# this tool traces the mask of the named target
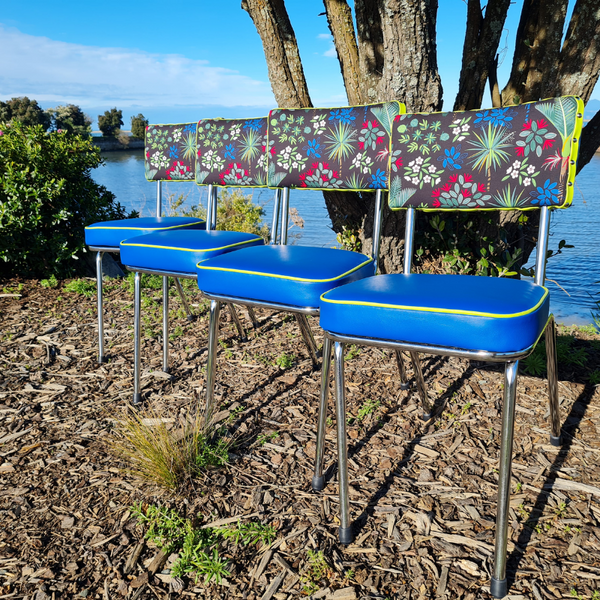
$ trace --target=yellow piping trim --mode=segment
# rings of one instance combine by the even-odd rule
[[[84,229],[96,230],[95,229],[121,230],[126,230],[155,231],[159,231],[180,228],[188,227],[202,223],[206,222],[203,220],[198,220],[197,222],[185,224],[166,227],[153,228],[145,227],[94,227],[88,226]]]
[[[178,247],[174,247],[154,245],[133,243],[126,243],[122,242],[121,245],[126,246],[134,246],[138,247],[151,248],[171,250],[186,251],[191,252],[210,252],[219,250],[223,250],[237,246],[254,242],[262,238],[257,237],[257,238],[236,243],[221,247],[216,248],[196,249],[191,249]]]
[[[337,108],[361,108],[366,106],[370,107],[386,103],[396,102],[399,107],[399,114],[406,114],[406,108],[405,104],[396,100],[390,100],[360,105],[340,107],[309,107],[301,109],[297,107],[293,108],[287,108],[279,107],[275,109],[271,109],[267,117],[267,187],[270,189],[284,189],[280,186],[268,186],[268,169],[270,161],[269,142],[269,137],[271,114],[274,110],[334,110]],[[370,192],[377,191],[372,188],[363,189],[337,188],[319,188],[309,187],[305,188],[295,187],[289,189],[296,189],[320,191],[353,191]],[[389,179],[391,155],[391,145],[392,135],[390,131],[388,149],[387,171],[388,177],[388,188],[384,188],[384,192],[389,190]]]
[[[577,105],[577,111],[575,128],[571,140],[571,151],[568,158],[569,162],[567,181],[565,185],[565,195],[563,203],[557,206],[547,206],[551,209],[564,209],[571,205],[574,193],[574,184],[576,172],[576,164],[579,151],[579,144],[583,122],[583,116],[585,105],[580,97],[573,95],[558,96],[558,98],[569,97],[575,98]],[[527,208],[513,207],[500,207],[476,208],[466,209],[457,207],[451,208],[430,208],[412,207],[423,212],[456,212],[460,211],[469,212],[494,211],[501,210],[517,210],[521,211],[536,210],[540,210],[540,206],[525,207]],[[549,101],[557,98],[548,98],[524,103],[522,104],[531,104]],[[439,111],[432,113],[409,113],[417,115],[441,114],[449,111]],[[411,206],[402,206],[404,207],[390,208],[391,211],[407,210]],[[489,109],[476,109],[467,111],[453,111],[459,113],[475,112]],[[521,106],[519,105],[508,105],[505,107],[514,106]],[[390,152],[390,166],[391,168],[391,150]],[[389,167],[388,172],[392,170]]]
[[[200,261],[196,266],[200,269],[220,271],[262,276],[297,281],[321,283],[322,282],[329,282],[338,280],[358,270],[373,260],[370,256],[369,259],[351,270],[336,277],[328,279],[310,279],[287,276],[260,272],[225,268],[205,267],[201,266]]]
[[[451,309],[424,307],[419,307],[379,303],[347,301],[330,300],[324,297],[327,292],[321,295],[321,300],[328,303],[361,306],[371,306],[376,307],[397,309],[402,310],[452,314],[498,318],[513,318],[527,315],[538,309],[543,303],[548,294],[548,289],[542,286],[545,292],[539,302],[529,310],[517,313],[502,315],[491,313],[482,312]]]

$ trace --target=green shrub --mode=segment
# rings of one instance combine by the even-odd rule
[[[77,261],[84,249],[84,226],[96,221],[127,217],[122,206],[116,202],[113,194],[92,180],[90,171],[101,164],[99,151],[90,140],[64,132],[45,133],[42,126],[23,126],[19,121],[12,124],[0,123],[0,276],[15,275],[41,277],[55,276],[63,278],[84,270]]]

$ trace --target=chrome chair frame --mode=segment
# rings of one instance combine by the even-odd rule
[[[495,553],[491,590],[493,597],[502,598],[507,592],[506,564],[507,557],[508,515],[510,504],[510,486],[516,400],[517,376],[519,361],[531,353],[537,343],[521,351],[512,353],[497,353],[392,341],[339,335],[325,330],[325,341],[323,349],[323,374],[313,489],[322,489],[326,413],[332,342],[334,346],[334,367],[336,406],[336,420],[338,447],[338,470],[340,505],[340,518],[339,537],[342,544],[350,544],[353,540],[349,508],[349,493],[344,372],[344,345],[350,343],[389,348],[397,352],[408,351],[415,366],[415,376],[425,419],[431,418],[433,406],[428,397],[424,380],[419,366],[417,353],[451,356],[480,361],[505,362],[505,373],[501,437]],[[561,445],[561,430],[559,409],[556,349],[556,330],[554,318],[551,314],[545,327],[551,431],[550,442],[555,446]],[[550,218],[550,210],[545,205],[541,210],[537,250],[535,284],[544,285]],[[403,270],[405,274],[410,273],[414,240],[415,208],[408,208],[405,236],[405,252]]]
[[[219,315],[222,303],[233,303],[273,310],[282,311],[294,314],[305,342],[308,348],[314,366],[318,366],[318,349],[311,329],[306,317],[319,315],[320,307],[304,307],[243,299],[231,296],[223,296],[202,292],[206,297],[211,300],[208,349],[207,378],[207,392],[205,414],[205,426],[209,427],[215,409],[214,394],[216,367],[216,355],[218,336],[218,327]],[[383,190],[376,190],[376,195],[374,212],[373,245],[374,270],[376,275],[379,255],[382,214],[382,206]],[[279,238],[272,236],[271,245],[285,245],[287,241],[287,231],[289,216],[289,188],[282,188],[282,199],[281,234]],[[320,404],[321,408],[327,404],[327,388],[322,385]],[[278,211],[274,209],[273,225],[278,222]],[[322,369],[329,368],[329,362],[324,360]],[[319,428],[326,418],[321,415],[319,419]],[[316,485],[315,478],[312,486]],[[324,477],[321,481],[324,486]],[[326,349],[324,345],[324,358]]]

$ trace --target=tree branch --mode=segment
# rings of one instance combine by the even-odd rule
[[[279,107],[311,107],[312,105],[298,49],[297,41],[283,0],[242,0],[241,7],[250,15],[261,38],[268,68],[270,83]]]
[[[600,110],[594,116],[586,125],[582,131],[578,160],[577,161],[577,173],[579,173],[583,167],[589,163],[593,157],[596,151],[600,146]]]
[[[489,73],[489,66],[494,62],[511,0],[490,0],[487,5],[484,18],[481,9],[480,0],[469,0],[467,14],[467,27],[463,49],[462,64],[459,82],[459,88],[454,105],[454,110],[468,110],[480,107]]]
[[[346,0],[323,0],[329,28],[332,34],[349,104],[354,105],[359,105],[366,102],[366,94],[364,94],[364,86],[361,81],[358,50],[354,27],[351,10]]]

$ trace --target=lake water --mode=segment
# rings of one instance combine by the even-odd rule
[[[592,295],[600,290],[600,180],[600,155],[596,155],[577,177],[575,194],[572,206],[568,210],[554,211],[552,216],[550,246],[554,250],[562,238],[575,247],[549,260],[547,270],[547,285],[551,293],[551,309],[559,322],[567,324],[586,324],[592,322],[590,311],[595,307]],[[92,173],[94,179],[114,193],[120,203],[130,210],[136,209],[143,216],[155,215],[156,197],[156,183],[144,180],[143,150],[127,152],[111,152],[103,153],[105,164]],[[336,242],[322,194],[308,191],[292,190],[290,196],[290,205],[296,208],[304,221],[304,229],[293,228],[291,232],[301,233],[301,244],[320,246],[334,246]],[[163,183],[163,199],[172,194],[176,197],[182,194],[187,195],[184,206],[206,205],[207,189],[188,183]],[[256,189],[254,193],[254,200],[265,207],[266,220],[270,223],[273,191]]]

